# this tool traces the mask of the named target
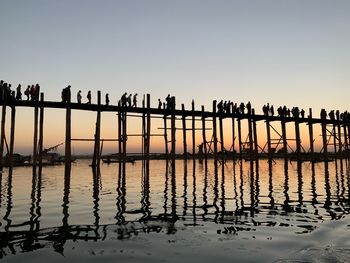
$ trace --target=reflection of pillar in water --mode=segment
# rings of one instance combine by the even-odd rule
[[[6,212],[3,218],[6,222],[5,231],[8,232],[11,225],[12,220],[10,219],[9,218],[13,206],[12,199],[12,176],[12,171],[11,169],[8,175],[7,188],[7,199]],[[2,177],[2,174],[1,175]]]
[[[259,161],[257,158],[255,161],[255,207],[258,207],[259,205],[260,188],[259,173]]]
[[[329,173],[328,162],[326,161],[324,162],[325,176],[325,184],[326,198],[324,206],[324,208],[328,211],[330,207],[331,203],[331,199],[330,182]]]
[[[193,161],[193,172],[192,176],[193,182],[193,213],[192,211],[193,217],[193,222],[195,226],[196,224],[196,163],[194,159]]]
[[[297,163],[298,185],[298,200],[300,209],[301,209],[303,202],[303,189],[302,191],[303,185],[302,168],[302,164],[299,160]]]
[[[143,214],[142,218],[140,219],[145,220],[146,220],[150,217],[151,213],[149,207],[150,209],[150,191],[149,172],[149,161],[147,161],[145,170],[144,168],[143,170],[142,177],[142,195],[141,206],[142,204],[141,210]]]
[[[116,216],[117,224],[123,224],[125,221],[124,213],[126,208],[125,207],[126,201],[125,197],[126,193],[126,189],[125,184],[126,184],[125,177],[125,162],[121,162],[123,163],[119,163],[118,172],[118,177],[117,196],[117,212]]]
[[[285,198],[283,207],[286,212],[288,212],[292,209],[290,209],[289,201],[290,203],[289,192],[289,182],[288,165],[288,160],[285,159],[284,162],[284,173],[285,177],[284,188],[284,194]]]
[[[187,206],[188,208],[187,199],[188,199],[187,196],[188,180],[187,176],[188,178],[187,162],[185,159],[183,163],[184,165],[184,195],[183,193],[184,201],[183,212],[183,216],[186,216],[187,214]]]
[[[250,211],[252,218],[254,215],[254,208],[255,202],[254,198],[255,192],[254,186],[255,188],[254,180],[254,164],[253,160],[250,160],[250,175],[249,179],[250,183]]]
[[[99,166],[95,166],[97,167],[92,167],[93,183],[93,206],[93,214],[95,219],[94,224],[97,228],[99,226],[99,222],[100,218],[99,213],[99,203],[100,181],[101,175]]]
[[[312,204],[315,209],[316,209],[315,214],[318,214],[318,211],[316,205],[318,203],[317,198],[316,187],[315,164],[316,163],[312,162],[311,165],[312,176],[311,181],[312,200]]]
[[[268,195],[270,199],[270,208],[273,209],[274,209],[275,201],[274,202],[273,191],[273,186],[272,169],[272,162],[270,161],[268,162],[269,166],[269,195]]]
[[[217,165],[215,165],[214,170],[214,196],[213,205],[215,209],[215,213],[214,222],[218,223],[219,212],[220,210],[218,205],[219,193],[218,186],[219,188],[218,181],[218,172]]]
[[[221,203],[220,201],[221,207],[221,211],[220,222],[224,222],[225,210],[225,165],[221,165]]]

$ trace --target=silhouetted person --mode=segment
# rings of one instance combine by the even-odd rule
[[[242,101],[239,107],[241,115],[242,114],[244,114],[245,109],[245,105]]]
[[[109,95],[110,94],[106,93],[105,98],[105,102],[108,107],[110,100],[109,99]]]
[[[166,108],[167,110],[171,109],[171,98],[169,93],[168,95],[165,99],[166,103]]]
[[[162,107],[162,103],[160,97],[158,100],[158,109],[161,109]]]
[[[33,101],[35,97],[35,86],[33,85],[31,85],[30,90],[30,100],[32,100]]]
[[[217,111],[218,113],[222,113],[223,111],[223,100],[221,100],[217,105]]]
[[[27,101],[29,101],[30,97],[30,85],[28,85],[26,91],[25,89],[24,93],[27,97]]]
[[[124,107],[126,107],[127,103],[127,92],[126,92],[122,95],[121,100],[121,105]]]
[[[81,90],[79,90],[77,94],[77,103],[80,104],[81,104],[82,100]]]
[[[247,104],[246,103],[246,107],[249,115],[250,113],[251,115],[251,104],[249,100]]]
[[[16,100],[21,101],[19,100],[23,100],[22,99],[21,84],[19,84],[16,89]]]
[[[91,104],[91,91],[89,90],[87,94],[87,101],[88,99],[87,104]]]
[[[300,112],[301,118],[304,118],[305,116],[305,112],[303,108]]]
[[[133,100],[133,105],[131,106],[136,107],[137,107],[137,94],[138,96],[137,92],[135,95],[134,93]]]
[[[0,101],[4,100],[3,99],[3,91],[4,93],[3,88],[4,81],[2,80],[0,80]]]

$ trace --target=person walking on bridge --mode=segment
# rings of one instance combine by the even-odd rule
[[[77,94],[77,103],[80,104],[81,104],[82,99],[81,90],[79,90]]]

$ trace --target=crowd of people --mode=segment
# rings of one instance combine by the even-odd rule
[[[217,112],[221,114],[252,114],[252,107],[250,102],[237,104],[229,100],[228,101],[220,100],[217,104]],[[11,90],[11,84],[0,79],[0,101],[6,100],[7,101],[19,101],[23,100],[22,95],[22,87],[20,83],[15,90]],[[305,118],[305,113],[304,109],[299,109],[299,107],[288,108],[284,105],[277,108],[277,117],[284,117]],[[339,110],[332,110],[327,114],[326,110],[322,109],[320,113],[321,119],[340,120],[350,122],[350,112],[346,111],[341,113]],[[118,106],[125,107],[137,107],[137,98],[138,94],[129,94],[125,92],[118,102]],[[24,92],[27,101],[37,101],[39,98],[40,88],[40,84],[32,85],[28,85]],[[168,94],[163,103],[159,97],[158,102],[158,109],[170,110],[175,109],[175,97]],[[69,85],[62,90],[61,95],[62,102],[66,103],[70,101],[71,97],[71,86]],[[266,116],[274,116],[275,114],[274,106],[268,103],[262,107],[263,114]],[[82,91],[78,90],[76,99],[78,104],[82,104]],[[92,99],[91,90],[89,90],[86,96],[86,104],[91,104]],[[109,105],[110,101],[109,94],[105,93],[105,105]]]
[[[22,87],[20,83],[15,90],[11,89],[12,85],[9,83],[3,81],[5,80],[0,80],[0,100],[4,100],[5,99],[8,101],[21,101],[22,99]],[[40,88],[39,84],[34,85],[33,83],[32,85],[28,85],[24,93],[25,96],[27,101],[31,100],[32,101],[37,101],[39,98]]]

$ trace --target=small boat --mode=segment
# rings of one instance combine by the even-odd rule
[[[104,157],[106,158],[102,158],[102,160],[103,162],[108,164],[113,163],[121,163],[125,162],[130,163],[135,163],[136,159],[129,157],[128,157],[125,159],[114,158],[108,157]]]

